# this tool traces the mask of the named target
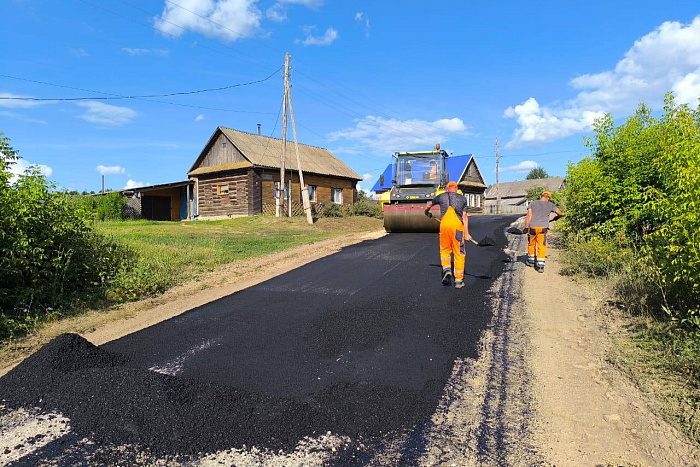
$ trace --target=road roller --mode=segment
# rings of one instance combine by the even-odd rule
[[[449,180],[449,176],[445,169],[445,161],[448,155],[438,144],[433,151],[411,152],[398,152],[393,155],[392,188],[382,195],[381,202],[384,214],[384,227],[387,232],[439,232],[440,207],[436,205],[431,210],[433,218],[426,216],[425,211],[426,203],[445,190],[446,185]]]

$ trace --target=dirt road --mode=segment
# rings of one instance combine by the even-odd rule
[[[635,387],[606,362],[607,340],[597,320],[595,296],[557,274],[556,251],[551,254],[544,276],[524,266],[524,237],[510,236],[497,260],[504,263],[505,271],[492,281],[484,297],[492,315],[479,337],[475,353],[460,351],[454,357],[445,380],[436,391],[437,398],[426,419],[407,430],[389,426],[389,432],[369,438],[338,434],[338,430],[308,435],[283,452],[259,447],[265,443],[220,450],[206,455],[162,455],[141,447],[94,442],[79,425],[80,417],[70,420],[61,414],[31,408],[19,409],[2,408],[0,412],[0,463],[14,465],[94,465],[117,464],[148,465],[560,465],[633,465],[637,466],[698,465],[697,453],[668,426],[652,415]],[[99,344],[120,336],[169,317],[165,309],[188,310],[187,299],[197,306],[212,296],[221,296],[225,288],[202,291],[200,297],[189,288],[188,294],[172,294],[173,302],[163,302],[150,313],[142,311],[123,321],[80,323],[90,331],[83,335]],[[88,370],[93,377],[113,376],[114,362],[108,354],[98,354],[102,366]],[[79,352],[98,353],[87,342],[76,340],[64,343]],[[270,278],[268,270],[246,276],[245,284],[250,285]],[[202,400],[201,394],[218,389],[200,385],[190,394],[192,404]],[[309,258],[296,258],[293,253],[284,261],[286,270],[306,262]],[[270,401],[247,397],[252,411],[259,407],[270,407]],[[151,387],[154,392],[170,390],[155,377]],[[277,410],[297,412],[300,408],[277,403]],[[223,398],[245,397],[245,393],[216,393]],[[476,273],[472,268],[472,282],[484,281]],[[398,393],[393,397],[404,402],[409,399]],[[171,355],[162,360],[178,363]],[[86,391],[85,397],[95,396],[95,391]],[[451,341],[450,348],[464,345]],[[127,422],[120,429],[129,431]],[[240,290],[240,285],[225,285]]]

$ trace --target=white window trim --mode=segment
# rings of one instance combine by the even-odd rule
[[[331,188],[331,199],[332,203],[342,205],[343,203],[343,192],[342,188]],[[335,195],[336,191],[339,192],[339,201],[335,201]]]

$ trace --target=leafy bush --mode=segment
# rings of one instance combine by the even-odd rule
[[[84,209],[76,209],[67,194],[55,191],[55,186],[48,183],[36,168],[30,169],[11,184],[10,166],[17,160],[17,153],[10,147],[7,138],[0,138],[0,200],[0,258],[0,340],[27,332],[38,322],[57,313],[78,301],[83,302],[94,300],[102,296],[108,284],[132,259],[132,252],[113,241],[92,231],[88,224],[89,220]]]
[[[377,218],[383,218],[383,212],[381,208],[378,204],[370,202],[358,202],[353,205],[352,209],[353,215],[358,216],[363,216]]]
[[[325,205],[323,209],[319,214],[320,217],[344,217],[346,213],[342,208],[342,206],[334,203],[330,203],[332,204]]]
[[[102,195],[77,195],[72,199],[77,208],[87,211],[89,216],[98,221],[123,220],[125,219],[126,198],[117,192],[113,192]]]
[[[566,227],[567,236],[591,243],[596,238],[606,241],[625,238],[625,246],[634,257],[637,268],[635,282],[641,301],[661,303],[664,311],[673,318],[700,328],[700,109],[691,109],[686,105],[674,105],[673,96],[668,94],[663,116],[659,119],[652,117],[649,109],[643,103],[623,125],[615,127],[609,114],[595,124],[595,139],[589,142],[594,153],[568,169],[565,196],[567,210]]]

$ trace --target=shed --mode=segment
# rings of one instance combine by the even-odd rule
[[[189,218],[192,211],[192,205],[193,195],[192,190],[193,182],[187,180],[176,182],[125,189],[119,191],[127,200],[125,216],[134,219],[144,219],[162,221],[175,221]],[[188,198],[191,203],[186,203]]]
[[[280,189],[280,175],[282,140],[218,126],[188,172],[189,179],[194,183],[194,215],[202,219],[224,218],[260,214],[275,214],[275,199]],[[362,178],[327,149],[299,143],[299,154],[305,183],[308,187],[311,202],[318,211],[330,204],[351,205],[357,200],[357,184]],[[293,214],[302,214],[301,195],[294,142],[287,141],[286,147],[284,201],[286,208],[291,207]]]

